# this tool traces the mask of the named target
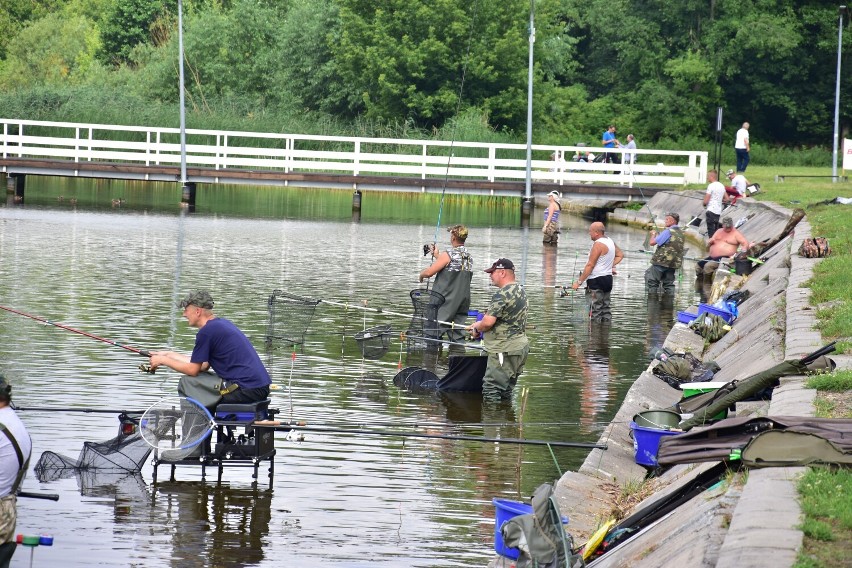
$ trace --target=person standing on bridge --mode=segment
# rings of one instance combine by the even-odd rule
[[[560,231],[559,220],[561,209],[561,195],[558,191],[554,190],[548,193],[548,206],[544,213],[544,223],[542,228],[543,238],[543,244],[548,245],[556,246],[558,242],[558,236]]]
[[[572,284],[572,289],[577,290],[582,283],[586,281],[586,296],[590,309],[588,313],[592,322],[610,322],[612,318],[610,299],[613,282],[613,277],[616,273],[615,267],[623,260],[624,256],[620,248],[615,244],[611,238],[605,235],[605,225],[600,222],[594,222],[589,227],[589,235],[594,244],[589,253],[587,262],[579,276]]]
[[[605,149],[614,149],[619,145],[619,141],[616,138],[616,128],[614,125],[610,125],[602,136],[602,144]],[[604,163],[620,163],[619,156],[617,153],[611,152],[605,152],[603,160]]]
[[[655,230],[651,230],[649,243],[657,247],[651,259],[651,265],[645,272],[646,285],[648,293],[675,294],[675,273],[681,267],[685,249],[685,240],[683,232],[679,225],[679,214],[674,212],[666,213],[665,222],[666,228],[658,235]]]

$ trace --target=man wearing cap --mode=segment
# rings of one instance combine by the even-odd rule
[[[623,253],[615,244],[611,238],[605,235],[605,225],[600,222],[593,222],[589,228],[589,236],[594,243],[589,253],[588,260],[578,278],[572,285],[573,290],[577,290],[582,283],[586,281],[586,296],[590,309],[590,319],[595,322],[609,322],[612,318],[610,303],[610,296],[613,285],[613,276],[616,272],[615,268],[623,259]]]
[[[152,371],[164,365],[184,374],[178,386],[180,396],[192,396],[210,408],[216,405],[215,388],[219,391],[222,403],[241,403],[265,400],[269,396],[271,379],[258,354],[247,337],[229,320],[217,317],[213,312],[214,301],[207,291],[196,291],[188,294],[179,304],[190,326],[199,328],[191,356],[169,351],[152,351],[150,362]],[[199,393],[188,389],[195,387],[204,389],[213,384],[213,398],[199,399]],[[205,374],[211,367],[215,375]]]
[[[490,402],[497,402],[510,397],[514,386],[523,369],[529,350],[529,342],[525,333],[528,305],[524,288],[515,281],[514,265],[510,259],[501,258],[496,261],[485,272],[489,274],[492,282],[498,289],[494,295],[484,317],[467,328],[474,338],[483,337],[483,346],[488,355],[487,367],[483,380],[483,398]]]
[[[700,273],[712,273],[718,267],[718,263],[721,259],[734,256],[740,251],[744,251],[749,249],[751,245],[741,232],[734,228],[734,224],[731,217],[726,217],[722,219],[722,226],[708,241],[708,256],[697,263]]]
[[[732,198],[732,203],[736,203],[736,199],[747,196],[747,187],[749,184],[748,180],[740,173],[736,173],[733,169],[729,169],[726,174],[732,185],[731,187],[726,187],[726,191]]]
[[[674,284],[676,271],[681,266],[685,250],[684,244],[685,240],[683,232],[679,225],[679,214],[675,212],[668,212],[665,218],[666,228],[658,235],[655,230],[651,230],[649,243],[657,247],[651,259],[651,265],[645,272],[646,287],[649,293],[661,291],[665,294],[673,294],[675,290]]]
[[[724,206],[729,200],[724,185],[718,181],[718,173],[714,170],[710,170],[707,175],[709,183],[703,199],[703,203],[706,209],[705,218],[707,229],[707,235],[712,236],[719,227],[719,220]]]
[[[558,242],[559,226],[559,218],[561,210],[561,195],[558,191],[554,190],[548,193],[548,198],[549,202],[544,214],[544,223],[542,228],[543,238],[543,244],[556,246]]]
[[[419,273],[419,282],[435,276],[433,291],[443,295],[444,303],[438,307],[437,317],[439,321],[451,322],[459,325],[451,327],[445,324],[439,324],[441,333],[436,336],[446,333],[448,340],[458,345],[450,345],[450,351],[464,350],[463,344],[464,336],[463,330],[470,306],[470,285],[472,278],[472,258],[464,245],[470,231],[463,225],[455,225],[449,228],[451,247],[439,253],[435,244],[430,245],[433,263]]]
[[[24,425],[11,407],[11,384],[0,374],[0,566],[4,567],[8,566],[17,546],[15,540],[17,491],[28,469],[32,448],[32,442]]]

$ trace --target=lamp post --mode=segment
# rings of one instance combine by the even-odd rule
[[[837,183],[837,163],[839,139],[839,113],[840,91],[841,65],[842,41],[842,35],[844,16],[848,14],[848,7],[842,4],[838,9],[839,15],[838,37],[837,62],[835,100],[834,123],[833,143],[832,166],[832,181]]]

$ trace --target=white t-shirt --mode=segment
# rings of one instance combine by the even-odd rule
[[[0,433],[0,498],[10,494],[12,485],[17,477],[20,468],[17,453],[5,433]],[[0,421],[12,435],[15,439],[23,455],[25,462],[29,457],[32,450],[31,439],[24,426],[12,408],[7,406],[0,409]]]
[[[711,195],[707,205],[707,211],[715,214],[720,215],[723,209],[723,200],[726,193],[725,187],[720,181],[714,181],[708,185],[708,187],[705,193]]]
[[[747,129],[742,128],[737,131],[736,136],[735,149],[747,149],[747,145],[749,141],[749,134]]]
[[[737,174],[731,181],[732,185],[742,197],[746,195],[747,180],[742,174]]]

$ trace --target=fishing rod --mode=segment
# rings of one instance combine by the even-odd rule
[[[688,256],[684,256],[682,260],[700,261],[706,259],[693,257]],[[645,250],[638,249],[636,252],[650,255],[654,254],[654,252]],[[634,252],[632,251],[627,251],[630,252]]]
[[[335,433],[389,436],[408,438],[425,438],[483,442],[494,443],[506,443],[524,445],[543,445],[551,447],[564,447],[608,450],[607,444],[600,444],[577,442],[565,442],[511,438],[499,438],[456,435],[430,434],[385,430],[374,430],[316,427],[287,423],[276,420],[254,421],[251,426],[272,429],[276,431],[288,432],[294,430],[322,433]]]
[[[350,304],[337,302],[321,299],[318,300],[318,302],[345,308],[353,308],[380,314],[385,314],[403,317],[410,319],[419,319],[449,326],[453,329],[467,327],[466,325],[457,323],[433,319],[424,317],[385,310],[382,308],[372,308],[355,304]]]
[[[41,493],[34,493],[30,492],[18,491],[16,494],[17,497],[31,498],[38,499],[42,499],[55,501],[59,500],[59,494]]]
[[[99,341],[130,351],[138,354],[144,357],[151,357],[150,352],[121,344],[115,341],[103,338],[78,329],[73,328],[60,323],[53,322],[46,319],[4,306],[0,305],[0,309],[13,313],[53,326]]]
[[[144,413],[144,410],[128,410],[106,409],[93,409],[74,407],[59,408],[41,407],[23,407],[15,406],[12,408],[16,411],[52,412],[86,413],[122,414],[140,414]]]

